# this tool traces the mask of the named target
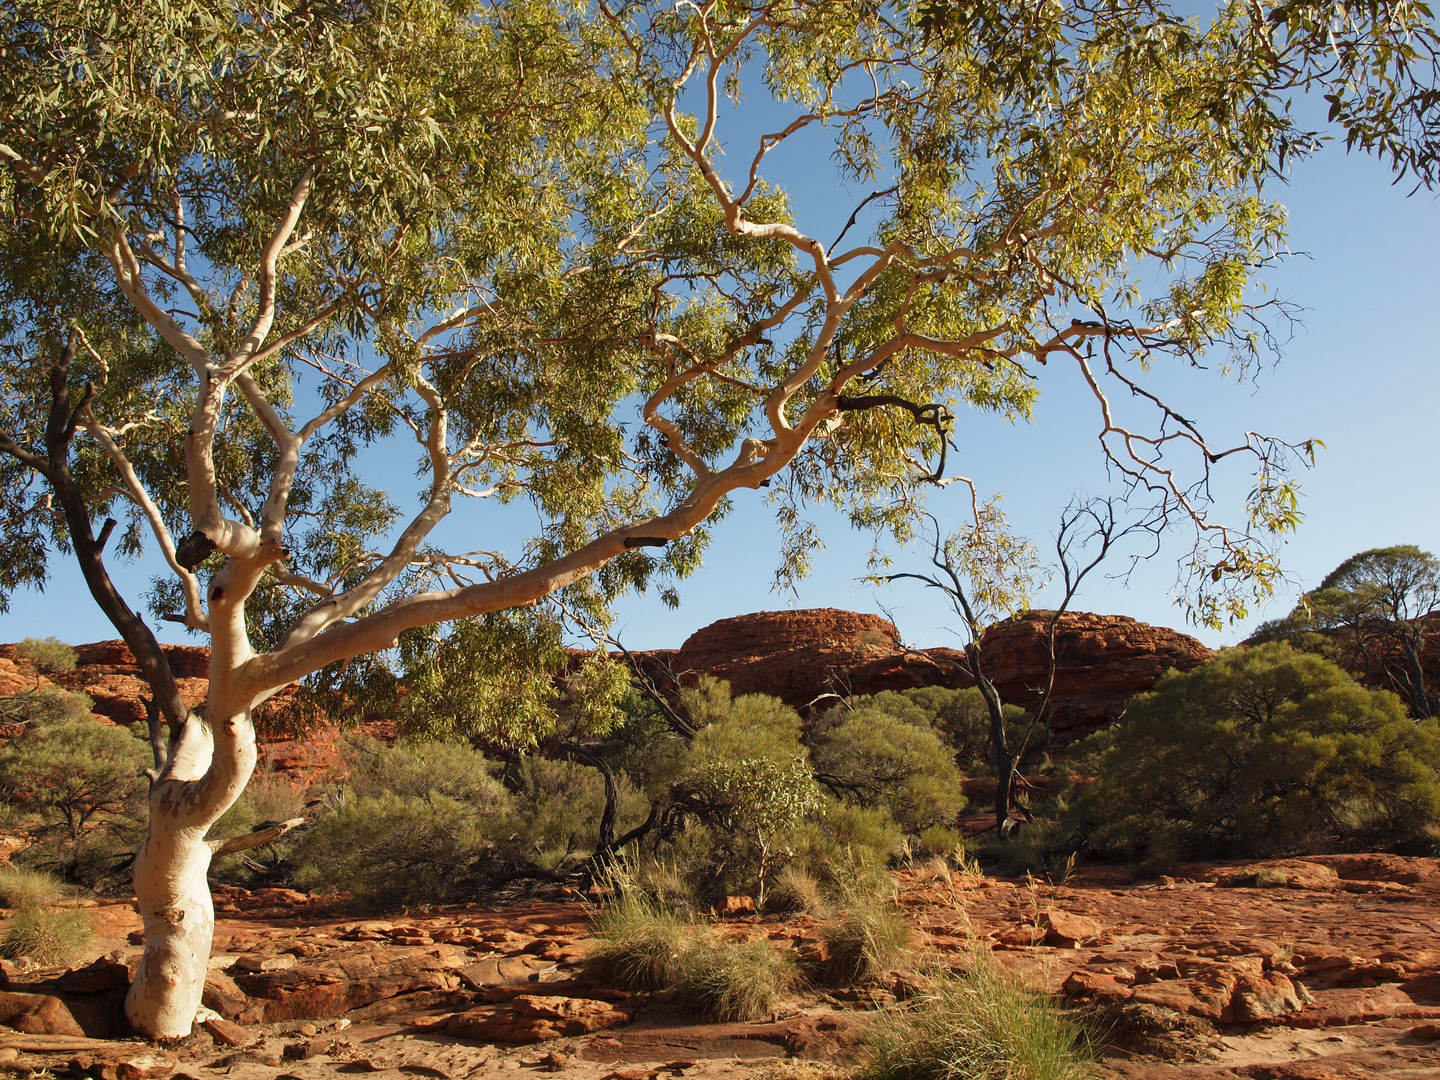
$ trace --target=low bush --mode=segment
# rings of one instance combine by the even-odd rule
[[[801,726],[798,715],[775,698],[748,694],[729,702],[727,713],[696,734],[671,795],[695,820],[711,829],[719,871],[715,885],[728,894],[754,893],[763,905],[769,872],[792,857],[792,832],[825,805],[800,738]]]
[[[867,982],[887,972],[904,966],[911,956],[913,933],[909,920],[894,902],[878,902],[867,897],[860,897],[834,921],[823,927],[822,934],[829,956],[820,975],[835,984],[848,985]]]
[[[995,867],[1001,874],[1014,877],[1028,873],[1058,883],[1072,867],[1082,843],[1071,823],[1063,819],[1026,821],[1006,842],[993,838],[981,846],[980,853],[984,862]],[[1062,805],[1052,809],[1063,816],[1066,808]]]
[[[93,721],[91,707],[95,702],[85,693],[71,693],[54,686],[49,686],[0,699],[0,722],[25,725],[30,733],[52,726],[70,723]]]
[[[910,723],[929,726],[942,735],[953,754],[953,761],[965,776],[993,776],[993,753],[991,744],[989,714],[981,691],[975,687],[956,689],[934,686],[900,691],[887,691],[871,696],[854,698],[852,704],[856,707],[877,709]],[[1007,705],[1002,708],[1011,747],[1017,746],[1028,725],[1029,714],[1015,706]],[[1044,749],[1033,737],[1027,749],[1027,760]]]
[[[495,845],[486,830],[486,821],[472,805],[445,795],[414,796],[388,793],[349,798],[306,831],[295,846],[296,880],[301,886],[320,891],[349,893],[351,905],[359,909],[378,910],[408,904],[444,902],[459,899],[475,890],[480,863]]]
[[[762,941],[738,943],[706,938],[682,955],[681,972],[675,985],[678,1001],[685,1007],[711,1022],[747,1022],[765,1018],[773,1013],[776,999],[792,983],[791,970],[787,957]]]
[[[791,864],[802,868],[817,879],[825,890],[832,894],[861,882],[868,882],[876,890],[893,889],[893,882],[885,867],[903,850],[903,835],[884,809],[871,810],[829,799],[811,819],[789,831],[785,842],[791,853]]]
[[[50,673],[74,671],[79,655],[72,647],[55,637],[37,638],[25,638],[16,647],[18,653],[29,661],[40,671]]]
[[[95,938],[90,916],[81,908],[41,908],[22,911],[10,919],[5,926],[4,936],[0,940],[0,955],[12,958],[27,957],[41,967],[56,967],[70,964],[84,956],[91,948]]]
[[[61,899],[64,894],[62,883],[51,874],[12,866],[0,867],[0,907],[16,910],[27,910],[39,908]]]
[[[838,798],[869,809],[883,808],[906,833],[916,834],[932,826],[952,823],[965,805],[960,773],[953,761],[953,753],[938,733],[927,725],[912,723],[875,708],[860,708],[847,713],[842,721],[814,736],[812,751],[816,775]]]
[[[389,746],[361,736],[349,741],[342,752],[350,773],[346,786],[351,793],[361,796],[373,796],[389,793],[416,799],[438,794],[469,805],[480,815],[493,816],[507,813],[511,810],[510,795],[493,774],[493,764],[470,745],[453,742],[403,739]]]
[[[524,759],[518,771],[518,790],[515,795],[515,826],[526,856],[546,867],[556,867],[573,856],[593,854],[599,842],[599,824],[605,808],[605,784],[599,770],[571,761],[558,761],[531,755]],[[618,836],[645,819],[649,804],[624,774],[617,776],[619,795],[615,828]]]
[[[1097,781],[1077,793],[1073,819],[1094,849],[1121,857],[1257,856],[1342,848],[1394,847],[1429,850],[1440,833],[1440,722],[1411,720],[1396,695],[1363,687],[1338,667],[1321,657],[1299,653],[1281,642],[1227,650],[1187,674],[1169,673],[1152,691],[1133,700],[1123,721],[1080,746]]]
[[[864,1057],[855,1080],[1090,1080],[1097,1075],[1085,1035],[1048,996],[1028,990],[979,951],[965,970],[937,977],[934,992],[904,1007],[884,1011],[866,1033]]]
[[[912,846],[914,855],[921,858],[934,857],[947,858],[964,848],[964,839],[958,831],[950,827],[942,825],[934,825],[921,832]]]
[[[92,888],[116,886],[128,876],[129,861],[144,830],[147,811],[147,785],[143,771],[152,763],[147,742],[125,728],[102,724],[87,715],[83,720],[29,727],[10,745],[0,750],[0,799],[24,815],[17,827],[33,842],[21,855],[27,865],[52,871],[66,881]]]

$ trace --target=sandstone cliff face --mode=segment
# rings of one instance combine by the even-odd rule
[[[827,608],[763,612],[722,620],[700,630],[687,639],[670,662],[684,683],[703,673],[728,681],[734,693],[769,693],[794,706],[802,706],[823,693],[866,694],[931,685],[960,685],[957,673],[927,657],[904,655],[895,625],[878,616]]]
[[[42,674],[12,644],[0,645],[0,697],[55,685],[69,692],[83,692],[93,699],[91,710],[100,722],[127,725],[145,722],[150,691],[129,648],[120,639],[76,645],[77,661],[74,671]],[[328,725],[299,737],[279,735],[267,739],[262,718],[260,752],[262,763],[301,782],[336,767],[340,762],[336,728]],[[209,648],[202,646],[162,645],[184,702],[191,708],[204,703],[208,689]],[[365,725],[380,737],[394,738],[393,725]],[[283,694],[272,701],[283,707]]]
[[[956,649],[936,648],[909,654],[902,651],[896,626],[881,617],[828,608],[764,612],[722,620],[696,632],[678,649],[639,654],[643,664],[654,673],[662,669],[688,683],[701,673],[727,680],[735,693],[770,693],[798,708],[824,693],[867,694],[934,685],[956,687],[970,683],[952,664],[962,656]],[[1151,688],[1168,668],[1187,670],[1209,659],[1211,651],[1189,635],[1122,616],[1066,613],[1057,631],[1057,670],[1051,727],[1057,738],[1064,743],[1118,719],[1130,698]],[[1030,709],[1036,704],[1047,673],[1046,626],[1049,612],[1033,611],[994,627],[982,641],[983,663],[1005,701]]]
[[[728,681],[736,694],[767,692],[798,708],[825,694],[858,695],[936,685],[958,687],[970,682],[953,666],[962,654],[944,647],[906,654],[894,624],[878,616],[825,608],[763,612],[722,620],[693,633],[678,650],[656,650],[634,654],[655,683],[669,692],[706,674]],[[1190,636],[1125,617],[1075,613],[1064,616],[1057,637],[1058,662],[1052,719],[1056,739],[1064,743],[1116,720],[1131,697],[1150,688],[1168,668],[1190,669],[1209,658],[1211,652]],[[81,645],[75,671],[42,676],[10,645],[0,646],[0,696],[51,684],[92,696],[96,715],[120,725],[144,721],[148,689],[128,648],[119,640]],[[1046,675],[1045,612],[1032,612],[994,627],[982,642],[983,662],[1006,702],[1032,708]],[[296,737],[263,741],[260,753],[275,769],[300,776],[334,767],[339,762],[333,727]],[[184,698],[192,706],[205,701],[208,649],[197,646],[164,646]]]
[[[1122,616],[1066,612],[1056,630],[1056,675],[1050,717],[1052,732],[1061,743],[1083,736],[1118,719],[1131,697],[1150,689],[1168,669],[1189,670],[1207,661],[1214,652],[1189,635]],[[1037,704],[1048,673],[1047,624],[1052,613],[1036,610],[996,625],[982,639],[983,663],[1004,701],[1029,709]]]
[[[149,689],[129,648],[120,639],[76,646],[77,664],[73,671],[41,675],[18,651],[15,645],[0,645],[0,695],[35,689],[39,686],[56,685],[70,692],[83,692],[94,700],[92,711],[98,716],[113,723],[125,725],[145,720]],[[204,701],[208,686],[209,649],[205,647],[164,645],[163,649],[175,674],[182,698],[192,707]],[[18,678],[20,684],[13,689],[7,688]]]

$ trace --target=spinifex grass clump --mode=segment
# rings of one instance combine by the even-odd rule
[[[16,867],[0,867],[0,907],[18,910],[36,909],[61,899],[64,894],[62,883],[50,874]]]
[[[675,986],[682,976],[686,954],[696,946],[698,929],[672,912],[664,910],[644,896],[631,892],[618,894],[591,921],[596,944],[588,959],[587,966],[593,975],[608,984],[631,990],[657,990]]]
[[[848,909],[821,931],[830,953],[822,974],[827,980],[841,985],[861,983],[905,965],[911,954],[912,930],[909,920],[893,902],[867,897],[854,897]]]
[[[766,910],[785,912],[798,912],[818,915],[823,914],[827,907],[822,887],[817,877],[805,869],[795,865],[787,865],[778,872],[767,895]]]
[[[711,1021],[737,1021],[758,1019],[772,1013],[775,1000],[791,981],[789,964],[764,942],[734,943],[718,938],[707,925],[685,919],[664,905],[643,883],[651,878],[632,862],[617,861],[601,881],[609,896],[604,907],[591,919],[596,944],[586,964],[592,977],[623,988],[637,990],[675,990],[677,1003]]]
[[[27,957],[41,967],[55,967],[71,963],[85,954],[91,947],[94,935],[90,918],[84,910],[71,908],[42,908],[22,911],[9,920],[0,943],[0,954],[10,958]]]
[[[689,1009],[713,1022],[741,1022],[762,1019],[773,1013],[776,1000],[792,981],[791,967],[784,955],[771,948],[763,941],[735,943],[709,937],[684,954],[679,978],[676,985],[680,1001]]]
[[[865,1057],[855,1080],[1090,1080],[1096,1075],[1084,1033],[1068,1020],[1048,997],[1028,990],[997,966],[991,958],[977,951],[965,970],[936,977],[934,992],[904,1007],[883,1012],[867,1032]]]

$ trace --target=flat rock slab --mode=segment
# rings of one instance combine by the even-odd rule
[[[773,1024],[720,1024],[698,1025],[651,1022],[591,1038],[578,1055],[588,1061],[628,1063],[661,1062],[679,1058],[698,1059],[751,1059],[791,1057],[807,1060],[843,1062],[853,1060],[858,1050],[861,1022],[849,1012],[827,1012],[790,1018]]]

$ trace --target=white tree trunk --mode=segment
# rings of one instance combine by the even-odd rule
[[[201,1003],[213,935],[214,913],[207,878],[212,849],[205,837],[209,828],[239,797],[250,777],[256,761],[255,733],[247,709],[212,726],[193,713],[170,761],[150,792],[150,829],[137,854],[133,878],[145,935],[144,954],[126,999],[126,1015],[136,1032],[156,1040],[188,1037]]]

